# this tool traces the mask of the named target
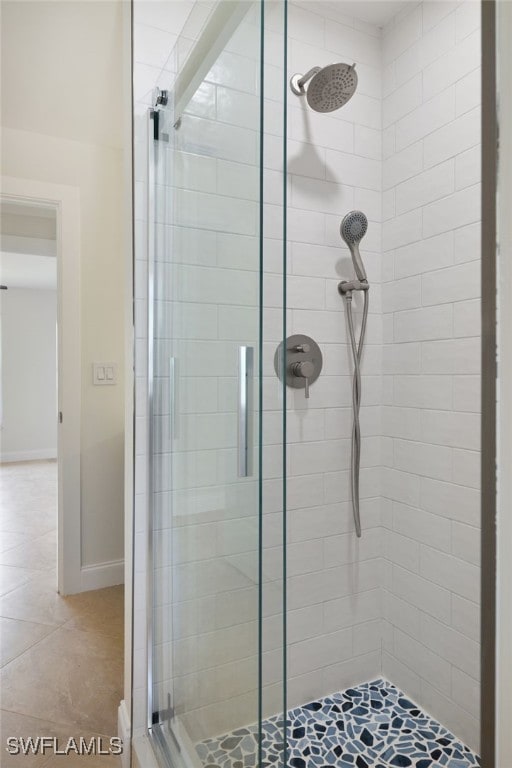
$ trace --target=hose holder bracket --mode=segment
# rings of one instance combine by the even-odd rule
[[[348,294],[349,292],[356,291],[368,291],[370,287],[368,281],[360,281],[356,279],[349,281],[341,281],[338,285],[338,292],[342,295]]]

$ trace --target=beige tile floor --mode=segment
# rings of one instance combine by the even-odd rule
[[[55,462],[32,462],[0,465],[0,668],[1,730],[0,763],[1,768],[13,768],[62,766],[90,768],[113,768],[120,765],[119,758],[100,756],[57,756],[47,751],[46,755],[12,756],[5,751],[7,736],[57,736],[62,746],[71,737],[104,737],[117,736],[117,709],[122,696],[123,652],[123,588],[115,587],[62,598],[56,592],[56,566],[57,478]]]

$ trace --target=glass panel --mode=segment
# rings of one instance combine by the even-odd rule
[[[263,457],[261,448],[263,380],[261,371],[264,321],[262,298],[264,286],[274,311],[281,317],[282,277],[263,283],[263,228],[272,226],[271,273],[281,270],[282,255],[275,259],[275,247],[281,240],[282,205],[262,204],[282,198],[282,160],[263,199],[261,57],[261,3],[221,2],[215,5],[197,3],[169,60],[167,104],[158,106],[158,139],[155,143],[155,234],[153,328],[152,486],[154,615],[151,708],[152,730],[172,766],[213,764],[215,751],[243,749],[244,759],[258,761],[258,734],[262,708],[261,681],[265,683],[267,715],[282,711],[282,537],[269,541],[268,569],[260,554],[263,493],[281,500],[283,486],[280,399],[271,407],[272,445]],[[269,337],[268,360],[282,337],[280,320]],[[282,113],[282,107],[274,101],[269,120]],[[269,582],[269,596],[264,603],[260,584]],[[274,169],[279,147],[273,144]],[[271,519],[283,516],[278,505]],[[268,618],[267,626],[260,619],[262,609]],[[272,371],[274,397],[278,383]]]
[[[286,538],[285,534],[286,450],[285,423],[286,384],[276,375],[276,354],[286,336],[285,297],[286,275],[286,164],[284,160],[286,127],[286,31],[287,3],[279,1],[264,3],[264,100],[263,133],[264,212],[263,227],[263,291],[264,319],[262,331],[262,380],[263,398],[262,421],[262,518],[263,534],[262,567],[262,742],[261,765],[276,763],[281,768],[286,765],[284,746],[286,742],[286,653]]]
[[[456,7],[434,2],[408,3],[394,11],[386,3],[312,2],[290,2],[288,77],[326,68],[306,82],[304,95],[287,88],[288,245],[291,257],[286,305],[291,314],[286,334],[306,334],[319,343],[324,369],[305,400],[304,391],[289,389],[286,397],[288,557],[287,599],[288,633],[287,702],[289,716],[289,763],[350,764],[373,765],[377,755],[386,766],[421,762],[423,712],[430,713],[430,732],[451,731],[446,748],[465,755],[460,764],[473,765],[479,747],[479,669],[480,497],[479,489],[480,287],[480,3],[464,2]],[[339,295],[339,281],[353,281],[362,267],[340,223],[353,209],[363,229],[354,229],[369,285],[356,285],[349,298]],[[355,66],[359,82],[350,100],[327,113],[341,90],[334,63]],[[361,378],[355,384],[350,307],[357,341],[364,325],[364,287],[369,288],[369,310],[364,347],[360,355]],[[354,424],[359,398],[361,459],[359,474]],[[362,536],[357,538],[353,501],[359,488]],[[385,751],[393,738],[395,751]]]

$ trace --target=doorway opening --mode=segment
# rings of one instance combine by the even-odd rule
[[[41,568],[50,576],[57,568],[58,492],[59,481],[58,440],[58,270],[57,210],[55,205],[43,202],[2,198],[0,202],[0,335],[1,357],[0,412],[0,468],[5,508],[2,512],[5,554],[1,564],[21,569],[28,564]],[[23,578],[23,573],[11,574],[13,578]]]
[[[80,211],[78,189],[71,187],[3,176],[0,201],[1,265],[0,274],[2,309],[2,366],[0,462],[7,467],[17,462],[55,462],[45,470],[53,475],[53,491],[56,496],[52,509],[57,511],[54,536],[56,540],[56,586],[61,595],[73,594],[84,590],[81,561],[80,434],[81,393],[80,312]],[[28,524],[23,531],[33,529]]]
[[[4,532],[3,549],[9,552],[2,561],[2,565],[23,569],[29,563],[49,573],[55,572],[57,562],[58,492],[58,341],[57,325],[58,305],[57,215],[55,205],[6,199],[0,200],[0,231],[1,239],[0,262],[0,334],[1,356],[0,413],[0,468],[5,508],[2,512]],[[23,578],[23,573],[11,573],[13,579]]]

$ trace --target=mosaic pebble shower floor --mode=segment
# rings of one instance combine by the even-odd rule
[[[288,758],[286,768],[406,768],[410,766],[414,768],[479,768],[481,764],[478,756],[389,682],[379,679],[343,691],[289,711],[288,728]],[[206,740],[195,746],[205,768],[257,768],[257,726],[250,726],[219,737]],[[261,768],[283,768],[283,720],[277,716],[263,722],[263,760]]]

